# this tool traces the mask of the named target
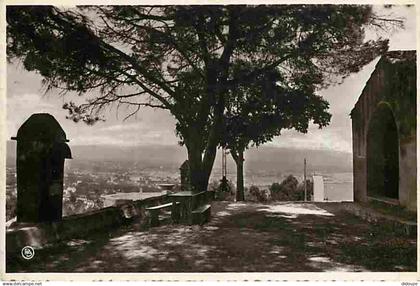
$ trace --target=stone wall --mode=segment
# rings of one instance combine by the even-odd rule
[[[368,171],[367,152],[368,132],[373,115],[377,111],[379,106],[385,106],[391,110],[397,127],[399,148],[399,176],[398,189],[399,195],[398,202],[402,205],[416,212],[417,174],[416,148],[416,51],[395,51],[389,52],[380,59],[359,98],[351,113],[352,120],[353,152],[354,194],[354,200],[364,202],[368,200],[368,193],[367,189],[368,181],[367,175]]]
[[[6,230],[6,252],[11,254],[20,255],[21,249],[25,246],[31,246],[35,249],[44,247],[47,244],[69,239],[82,238],[94,232],[107,232],[124,224],[136,222],[142,227],[147,227],[148,219],[145,209],[146,207],[158,205],[169,201],[167,195],[153,197],[142,200],[134,201],[119,205],[76,215],[65,217],[60,221],[49,223],[39,223],[35,224],[25,223],[16,223]]]
[[[401,205],[407,206],[408,209],[412,210],[416,210],[417,206],[417,161],[416,154],[417,148],[416,143],[416,139],[415,137],[410,140],[406,142],[400,142],[400,162],[399,166],[400,180],[399,184],[400,192],[400,201]]]

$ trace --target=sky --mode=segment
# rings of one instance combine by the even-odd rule
[[[32,113],[46,112],[52,114],[62,126],[70,141],[70,146],[79,145],[110,145],[121,146],[144,145],[177,145],[178,139],[175,134],[175,120],[168,111],[145,108],[141,109],[136,116],[123,120],[128,111],[122,107],[118,110],[114,108],[105,114],[106,121],[90,126],[80,123],[75,123],[65,118],[68,112],[62,109],[62,105],[67,101],[69,97],[58,95],[58,91],[51,91],[45,94],[42,84],[42,77],[35,73],[26,71],[20,63],[7,64],[7,138],[15,136],[19,127]],[[330,87],[319,92],[330,104],[330,111],[332,118],[330,125],[322,129],[312,125],[305,135],[292,130],[283,131],[281,135],[266,144],[273,147],[281,147],[301,149],[318,149],[351,152],[352,148],[350,112],[359,97],[364,86],[379,59],[376,59],[365,67],[359,73],[350,75],[342,84]],[[389,38],[390,42],[390,50],[416,50],[416,11],[415,7],[395,6],[393,8],[385,9],[381,7],[374,7],[379,14],[405,18],[405,29],[387,35],[381,34],[382,37]],[[376,34],[368,31],[367,36],[374,38]]]

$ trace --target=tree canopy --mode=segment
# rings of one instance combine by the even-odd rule
[[[301,78],[295,81],[295,86],[285,86],[281,85],[281,74],[273,73],[262,78],[258,78],[251,83],[239,87],[233,91],[229,98],[229,103],[225,113],[224,124],[225,128],[221,145],[229,150],[236,164],[237,168],[236,199],[239,201],[244,199],[244,177],[243,172],[244,152],[251,144],[258,147],[260,145],[270,141],[276,136],[280,135],[283,129],[294,129],[305,134],[311,121],[316,124],[321,128],[325,126],[330,122],[331,114],[327,112],[329,104],[321,96],[317,95],[314,89],[314,83],[309,78]]]
[[[113,104],[125,104],[133,107],[133,114],[143,106],[166,109],[175,117],[177,133],[188,151],[192,184],[196,191],[206,189],[218,145],[222,140],[224,120],[232,94],[264,78],[269,79],[274,72],[283,91],[282,98],[286,98],[303,87],[315,90],[328,84],[333,75],[344,77],[359,70],[378,55],[387,50],[387,39],[364,41],[364,30],[367,25],[381,25],[387,22],[373,13],[371,6],[357,5],[228,5],[224,6],[80,6],[68,9],[51,6],[7,6],[7,52],[9,59],[20,58],[27,70],[40,72],[48,88],[76,92],[82,95],[98,90],[100,94],[80,105],[70,102],[63,106],[69,111],[69,118],[91,124],[100,119],[100,115],[106,106]]]
[[[299,83],[296,79],[295,86],[282,86],[279,73],[274,73],[270,75],[239,87],[233,91],[229,97],[230,101],[225,112],[225,132],[222,144],[233,151],[237,151],[246,149],[250,142],[257,146],[269,141],[275,136],[280,135],[282,129],[294,129],[303,133],[307,132],[310,122],[312,122],[320,127],[326,126],[329,122],[331,115],[327,112],[329,105],[321,96],[317,95],[312,81],[307,78],[301,78]]]

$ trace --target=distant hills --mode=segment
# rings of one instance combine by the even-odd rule
[[[351,153],[323,150],[298,149],[264,146],[257,149],[253,148],[245,152],[245,162],[247,170],[260,172],[269,171],[278,171],[282,172],[289,171],[302,171],[304,158],[307,158],[308,164],[308,169],[313,171],[334,172],[351,172],[352,168],[352,157]],[[128,147],[123,147],[98,145],[99,146],[70,146],[73,158],[73,162],[93,161],[97,162],[104,161],[112,161],[125,163],[137,162],[137,164],[146,167],[159,167],[178,168],[187,157],[186,151],[185,147],[156,145]],[[16,141],[7,141],[7,164],[14,164],[16,151]],[[219,155],[215,163],[215,169],[220,169]],[[230,161],[228,169],[234,169],[234,164]]]
[[[265,147],[260,147],[257,149],[254,148],[247,151],[245,155],[247,164],[251,170],[277,170],[283,172],[287,171],[294,172],[302,172],[304,159],[305,157],[307,161],[308,170],[312,171],[335,172],[352,172],[352,154],[350,153],[327,150],[297,149],[272,147],[267,146]]]
[[[163,166],[165,167],[174,165],[179,166],[188,157],[184,147],[173,145],[175,146],[144,146],[122,147],[107,145],[83,145],[72,146],[70,145],[72,156],[73,157],[72,161],[94,161],[98,162],[103,161],[128,162],[142,162],[147,166]],[[15,160],[16,146],[16,141],[7,141],[7,161],[10,163]]]

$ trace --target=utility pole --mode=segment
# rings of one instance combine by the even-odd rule
[[[227,153],[225,148],[222,148],[222,174],[221,185],[221,189],[223,192],[227,192]]]
[[[227,176],[227,158],[226,149],[224,148],[222,148],[222,178]]]
[[[306,176],[306,158],[304,158],[304,201],[307,201],[307,191]]]

